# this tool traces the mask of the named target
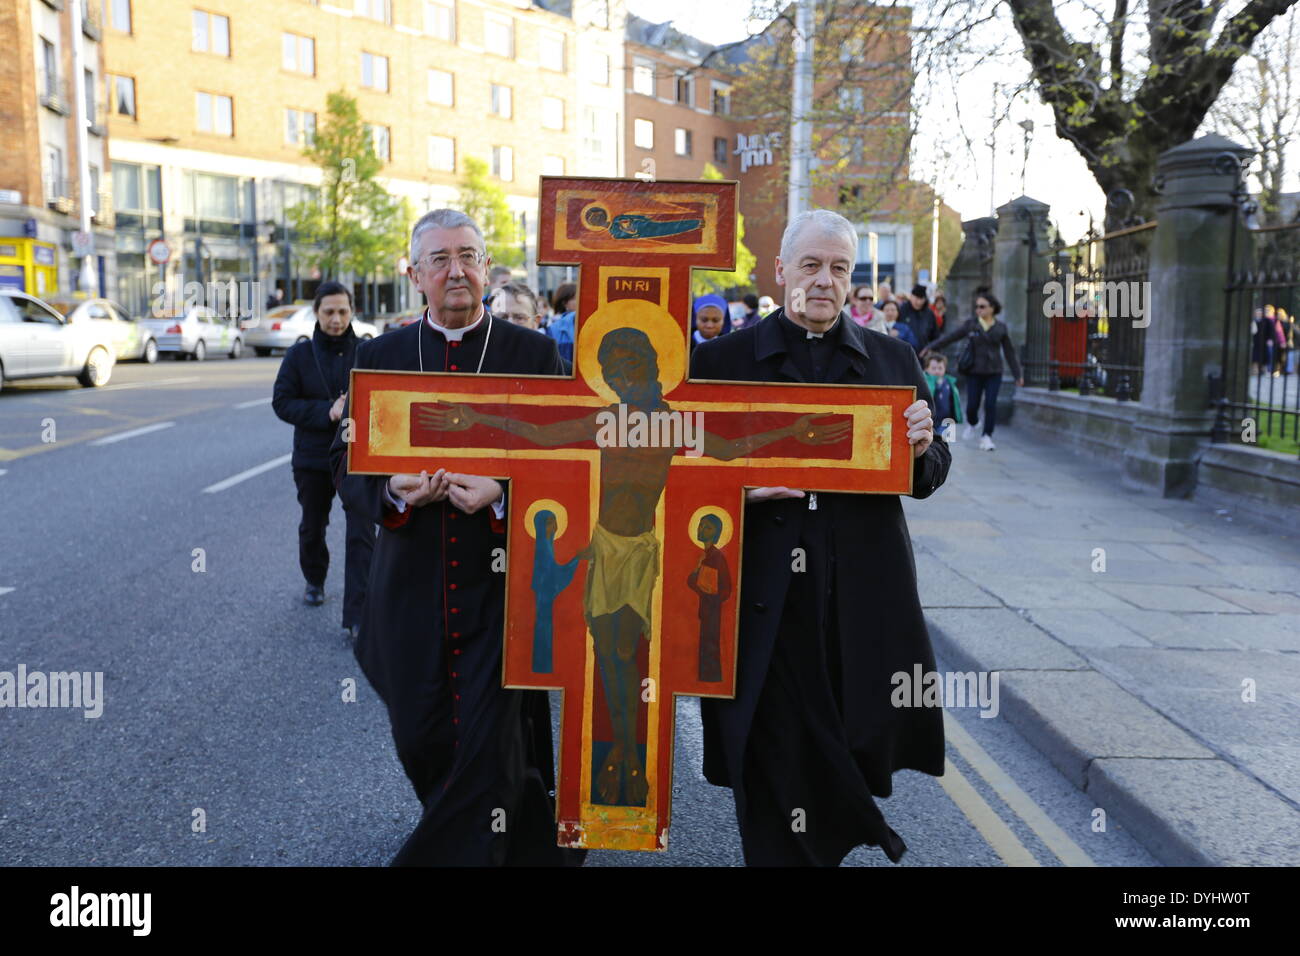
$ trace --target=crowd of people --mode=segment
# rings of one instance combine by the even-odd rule
[[[1296,339],[1297,335],[1296,320],[1285,308],[1269,304],[1255,309],[1253,320],[1251,375],[1262,375],[1271,374],[1274,378],[1288,376],[1296,371],[1297,365]]]

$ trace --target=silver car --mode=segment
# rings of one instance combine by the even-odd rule
[[[155,338],[148,328],[131,317],[121,306],[109,299],[61,295],[48,298],[46,302],[63,316],[67,322],[73,325],[84,322],[101,322],[111,335],[115,348],[117,361],[141,360],[149,364],[155,363],[158,356],[158,346]]]
[[[317,324],[312,303],[280,306],[270,310],[244,332],[247,343],[260,356],[270,355],[273,349],[286,349],[299,342],[310,339]],[[379,334],[377,327],[370,323],[354,318],[351,325],[355,334],[361,340],[373,338]]]
[[[6,380],[52,376],[76,376],[84,387],[98,387],[108,384],[115,362],[115,348],[111,334],[103,324],[92,322],[69,324],[60,314],[38,298],[14,289],[0,287],[0,388]]]
[[[243,350],[243,334],[236,320],[220,316],[208,307],[196,305],[185,309],[183,313],[145,319],[141,323],[155,338],[159,353],[171,353],[179,361],[190,357],[202,362],[209,354],[225,354],[234,359],[239,358]]]

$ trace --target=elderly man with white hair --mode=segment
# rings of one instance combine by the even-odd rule
[[[793,468],[786,486],[746,490],[736,698],[701,700],[705,737],[704,771],[710,782],[732,788],[747,865],[837,865],[856,845],[877,845],[896,863],[906,848],[873,801],[891,795],[893,772],[904,768],[941,776],[944,760],[942,713],[939,708],[896,706],[895,674],[933,673],[935,662],[919,600],[910,538],[898,495],[835,494],[800,491],[800,472]],[[710,380],[915,386],[917,399],[902,415],[915,460],[911,497],[926,498],[944,482],[952,459],[944,442],[934,442],[931,397],[914,349],[903,342],[846,320],[843,310],[851,287],[858,237],[851,223],[833,211],[815,210],[798,215],[788,224],[775,265],[785,304],[753,326],[699,345],[692,354],[691,377]]]
[[[343,477],[345,446],[341,430],[331,448],[332,464],[349,502],[381,526],[375,546],[368,598],[355,651],[365,675],[387,706],[397,754],[424,808],[421,821],[394,859],[394,865],[564,864],[581,861],[581,853],[556,847],[550,716],[546,692],[506,690],[501,685],[506,576],[492,568],[494,553],[506,546],[503,485],[491,478],[436,469],[413,475]],[[554,341],[539,332],[490,315],[482,300],[491,264],[479,226],[464,213],[443,208],[426,214],[413,226],[408,277],[428,303],[423,319],[358,347],[356,368],[432,372],[567,375]]]

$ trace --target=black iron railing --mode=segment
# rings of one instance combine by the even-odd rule
[[[1212,380],[1211,398],[1218,410],[1213,437],[1218,442],[1231,441],[1300,455],[1300,367],[1297,363],[1300,336],[1295,317],[1300,308],[1300,223],[1252,229],[1234,224],[1233,252],[1225,292],[1225,316],[1221,374]]]

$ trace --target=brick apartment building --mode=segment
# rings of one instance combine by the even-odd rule
[[[111,225],[103,84],[103,27],[97,0],[0,0],[0,35],[6,39],[6,54],[0,61],[0,127],[5,131],[0,141],[0,283],[43,295],[72,288],[77,262],[71,256],[72,235],[81,229],[81,161],[77,122],[86,122],[87,197],[92,213],[91,231],[99,290],[112,288],[114,258]],[[74,68],[74,37],[80,44],[83,62],[80,78]],[[78,92],[84,94],[84,114],[78,112]],[[73,27],[76,12],[82,13],[80,29]]]
[[[714,46],[675,30],[670,23],[655,23],[630,15],[626,24],[626,176],[654,174],[659,179],[699,179],[707,163],[740,184],[740,210],[745,218],[745,243],[757,258],[755,282],[760,292],[776,296],[773,265],[786,219],[788,128],[790,88],[787,62],[779,55],[789,44],[785,20],[743,43]],[[837,119],[815,130],[815,152],[822,171],[814,179],[813,205],[843,210],[858,228],[860,239],[856,282],[870,276],[869,232],[877,232],[879,277],[910,288],[917,270],[913,247],[914,227],[889,187],[908,180],[910,101],[910,10],[840,2],[828,24],[826,3],[819,5],[818,43],[833,51],[820,62],[814,95],[817,108]],[[865,210],[852,201],[865,191],[880,200]],[[860,110],[862,123],[851,122]]]
[[[538,177],[544,173],[617,176],[621,168],[621,96],[615,68],[622,59],[622,5],[601,0],[538,4],[515,0],[108,0],[112,9],[104,38],[117,227],[118,296],[139,309],[160,272],[144,255],[149,239],[163,234],[176,251],[167,275],[176,280],[259,280],[266,291],[282,285],[289,299],[309,295],[316,277],[296,258],[284,211],[308,196],[320,173],[300,152],[324,118],[327,93],[341,89],[354,96],[371,133],[389,192],[408,198],[417,213],[454,202],[467,155],[483,158],[525,227],[528,262],[534,261]],[[366,304],[370,311],[387,311],[410,302],[406,283],[389,279]]]

